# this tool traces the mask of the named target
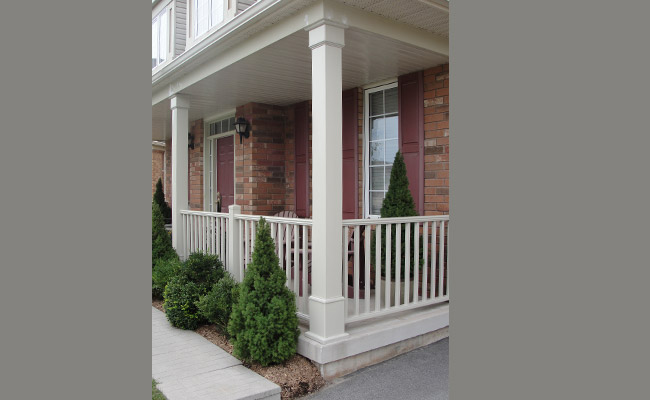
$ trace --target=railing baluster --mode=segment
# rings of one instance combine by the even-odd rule
[[[309,267],[307,247],[308,240],[307,239],[307,226],[302,224],[302,260],[301,267],[303,272],[302,275],[302,293],[301,299],[303,312],[307,313],[306,307],[308,295],[307,290],[308,290],[307,286],[309,273]]]
[[[380,311],[381,286],[381,233],[382,225],[378,224],[375,227],[375,291],[375,311]]]
[[[244,241],[245,241],[244,245],[245,249],[244,262],[245,266],[247,267],[250,261],[250,250],[249,225],[248,221],[245,221],[244,226]]]
[[[287,281],[287,287],[291,289],[290,281],[291,275],[291,271],[290,248],[291,244],[290,229],[290,224],[285,224],[284,227],[285,227],[284,244],[285,253],[284,258],[285,256],[285,261]]]
[[[386,232],[386,240],[385,244],[386,252],[386,259],[385,280],[386,284],[385,299],[385,308],[387,309],[391,307],[392,298],[391,293],[391,281],[392,283],[391,275],[391,264],[392,260],[391,256],[392,248],[391,244],[392,242],[392,224],[385,224]]]
[[[410,223],[406,223],[405,242],[406,243],[405,250],[405,269],[404,280],[405,284],[404,297],[403,305],[408,304],[410,299],[409,297],[410,293],[410,277],[411,267],[410,263],[411,247],[411,230],[413,225]]]
[[[415,227],[414,232],[414,261],[413,265],[414,275],[412,296],[413,298],[413,302],[418,302],[419,292],[419,266],[420,262],[419,253],[419,247],[420,227],[419,222],[416,222],[414,226]]]
[[[445,250],[444,252],[445,235],[444,230],[445,232],[445,225],[444,221],[441,221],[440,228],[440,250],[439,269],[440,273],[439,280],[439,293],[441,297],[445,294],[443,292],[444,280],[444,256]]]
[[[402,224],[397,222],[396,227],[396,237],[395,241],[396,245],[396,252],[395,275],[396,275],[395,282],[395,307],[400,305],[401,292],[400,294],[401,289],[400,284],[401,286],[401,228]]]
[[[251,240],[250,247],[251,255],[254,250],[256,234],[256,227],[257,222],[255,221],[250,221],[251,225]]]
[[[355,315],[359,315],[359,233],[360,229],[358,224],[354,228],[354,266],[353,279],[354,293],[355,311]]]
[[[342,276],[342,286],[343,296],[345,300],[344,303],[344,315],[347,319],[348,315],[348,299],[349,297],[347,279],[348,281],[348,245],[349,227],[345,226],[343,230],[342,241],[342,269],[343,267]]]
[[[227,234],[226,229],[225,218],[219,218],[220,220],[221,229],[222,233],[221,238],[221,254],[220,259],[225,259],[227,255],[226,252],[226,240]]]
[[[364,278],[365,284],[364,290],[365,308],[366,313],[370,312],[370,278],[371,280],[370,271],[370,261],[371,256],[370,251],[371,225],[365,225],[364,231],[365,233],[365,240],[364,244],[365,254],[364,258],[365,262]]]
[[[294,289],[295,295],[299,297],[300,293],[299,287],[301,282],[300,278],[299,267],[299,260],[298,256],[299,246],[299,225],[292,225],[293,239],[293,257],[294,285]]]
[[[422,294],[422,300],[426,301],[428,297],[427,294],[428,285],[427,287],[428,279],[428,243],[429,243],[428,239],[429,235],[428,222],[424,222],[423,227],[423,262],[424,260],[423,268],[423,272],[422,287],[423,285]]]
[[[437,222],[433,220],[432,228],[431,249],[432,247],[431,254],[431,299],[437,297],[436,284],[435,278],[436,276],[436,267],[437,257],[436,259],[437,251]]]

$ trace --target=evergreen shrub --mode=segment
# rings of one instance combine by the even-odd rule
[[[279,260],[275,252],[275,245],[270,235],[270,227],[262,217],[258,227],[252,259],[240,288],[239,299],[233,308],[228,327],[232,340],[234,354],[244,360],[256,361],[265,366],[284,362],[295,354],[299,334],[294,295],[285,285],[286,277],[284,273],[279,267]]]
[[[230,274],[227,274],[222,278],[213,286],[211,291],[201,297],[197,305],[200,312],[208,321],[216,325],[220,331],[227,333],[227,328],[233,306],[238,301],[239,291],[239,284],[234,280]]]
[[[197,284],[178,274],[170,279],[164,290],[164,301],[163,305],[166,313],[166,317],[173,326],[182,329],[194,330],[205,321],[197,308],[196,303],[201,294],[201,289]]]
[[[171,237],[170,236],[165,229],[163,216],[158,205],[154,202],[152,202],[152,269],[158,259],[173,259],[178,260],[178,256],[172,245]]]
[[[154,296],[159,298],[163,296],[165,287],[171,278],[178,274],[182,265],[180,260],[171,258],[173,259],[160,259],[155,262],[152,274],[152,293]]]
[[[225,275],[223,264],[216,255],[207,254],[200,252],[196,252],[191,254],[183,264],[178,274],[188,280],[196,284],[200,289],[202,295],[208,292],[212,287],[216,283]]]
[[[409,189],[409,183],[403,155],[398,151],[395,157],[391,172],[388,190],[382,204],[380,212],[381,218],[402,217],[418,216],[413,198]],[[391,279],[394,279],[396,275],[396,237],[397,229],[396,225],[391,225]],[[405,275],[406,226],[402,223],[401,228],[401,238],[400,249],[401,253],[400,264],[400,275],[403,279]],[[410,241],[410,276],[413,277],[415,268],[414,251],[415,235],[420,233],[416,229],[418,224],[411,224]],[[381,227],[381,273],[385,278],[386,272],[386,225]],[[371,239],[371,259],[373,263],[375,259],[376,249],[375,233],[373,230],[373,235]],[[423,250],[423,245],[422,236],[420,235],[419,247],[420,265],[423,265],[424,261],[422,258]]]
[[[156,184],[156,190],[153,197],[153,201],[159,206],[162,214],[166,223],[171,220],[171,215],[172,211],[168,204],[165,200],[165,195],[163,189],[162,181],[160,177]]]

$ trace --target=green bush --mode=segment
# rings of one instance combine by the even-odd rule
[[[178,260],[178,256],[172,245],[171,237],[170,236],[165,229],[164,224],[164,219],[159,206],[154,202],[152,202],[152,269],[158,259],[171,259]]]
[[[199,252],[191,254],[183,264],[179,272],[179,275],[196,284],[200,289],[202,294],[207,293],[212,287],[216,283],[226,274],[222,263],[216,255],[212,255]]]
[[[182,265],[178,259],[160,259],[155,262],[152,274],[152,294],[157,297],[162,297],[165,287],[171,278],[178,274]]]
[[[160,210],[165,220],[167,221],[171,220],[171,215],[172,211],[168,204],[165,200],[165,195],[163,191],[162,181],[160,177],[156,184],[156,190],[153,197],[153,201],[160,207]]]
[[[196,303],[200,297],[201,291],[197,284],[188,280],[182,276],[174,276],[169,281],[164,290],[164,301],[163,305],[166,313],[166,317],[173,326],[183,329],[194,330],[205,321],[197,308]]]
[[[294,295],[285,285],[286,277],[284,273],[279,267],[279,260],[275,252],[275,245],[270,235],[269,225],[261,217],[256,236],[254,251],[244,279],[240,287],[239,300],[233,307],[228,327],[228,331],[232,337],[233,351],[235,355],[245,360],[257,361],[264,366],[284,362],[295,354],[299,334]]]
[[[239,284],[227,273],[223,278],[218,281],[206,295],[202,296],[197,306],[201,314],[210,322],[216,325],[222,332],[226,333],[228,324],[232,310],[233,305],[238,301],[239,291]]]
[[[388,190],[382,204],[380,214],[382,218],[401,217],[409,217],[418,215],[416,210],[414,201],[410,191],[405,162],[401,152],[397,151],[391,172]],[[396,225],[391,225],[391,279],[394,279],[396,275]],[[403,279],[405,275],[405,263],[406,259],[405,255],[406,245],[406,227],[403,223],[401,226],[401,242],[400,275]],[[420,233],[416,230],[417,224],[412,224],[410,235],[410,276],[413,277],[415,268],[414,251],[415,235]],[[381,231],[381,270],[382,276],[386,276],[386,226],[384,225]],[[375,259],[376,247],[375,234],[374,231],[371,240],[371,259],[373,263]],[[424,261],[422,257],[423,251],[423,242],[421,234],[420,236],[419,247],[420,265],[423,265]]]

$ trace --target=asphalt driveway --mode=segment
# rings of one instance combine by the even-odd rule
[[[448,381],[449,369],[448,365],[449,337],[435,343],[412,351],[381,363],[362,369],[342,378],[336,380],[318,392],[303,398],[305,400],[360,400],[364,399],[379,400],[439,400],[448,399]]]

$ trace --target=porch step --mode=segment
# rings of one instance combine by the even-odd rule
[[[448,332],[449,320],[449,303],[443,303],[432,306],[404,311],[400,313],[354,323],[347,324],[346,329],[347,336],[340,340],[323,345],[305,335],[308,327],[301,326],[302,333],[299,338],[298,353],[310,359],[318,365],[322,376],[328,380],[348,374],[361,368],[381,362],[414,349],[436,342],[449,336]]]
[[[164,313],[152,307],[152,376],[158,383],[157,388],[170,400],[199,400],[208,399],[231,400],[253,400],[266,399],[280,400],[281,387],[243,366],[240,361],[195,332],[178,329],[171,326]]]

